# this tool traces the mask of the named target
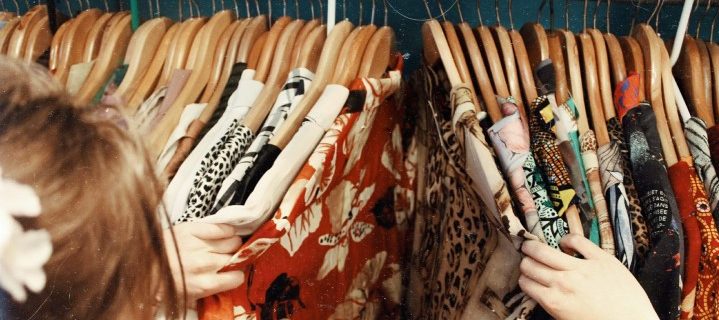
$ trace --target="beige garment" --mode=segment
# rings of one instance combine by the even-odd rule
[[[82,63],[78,63],[71,66],[69,71],[67,80],[66,87],[67,92],[71,95],[75,95],[80,89],[84,83],[93,67],[96,60],[91,61]]]

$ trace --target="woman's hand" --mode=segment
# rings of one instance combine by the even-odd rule
[[[538,241],[525,241],[521,249],[526,256],[521,262],[519,284],[523,291],[542,305],[547,312],[557,319],[659,319],[645,292],[630,272],[614,257],[608,254],[585,238],[577,235],[567,235],[559,243],[566,252],[579,252],[585,259],[575,258]]]
[[[241,271],[217,272],[225,266],[232,256],[240,248],[242,241],[240,237],[235,235],[235,229],[231,225],[190,222],[176,225],[173,228],[182,262],[187,293],[188,303],[193,304],[195,300],[238,287],[244,282],[244,273]],[[172,242],[172,236],[169,230],[165,230],[165,246],[177,289],[182,298],[182,278],[175,248]]]

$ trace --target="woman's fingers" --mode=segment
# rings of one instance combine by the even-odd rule
[[[196,237],[201,239],[208,240],[215,240],[228,238],[232,237],[236,235],[236,231],[234,227],[230,225],[226,224],[215,224],[198,222],[194,222],[192,228],[190,228],[190,233]]]
[[[552,269],[565,271],[573,269],[578,261],[579,260],[538,241],[533,240],[529,241],[524,241],[521,249],[524,254]]]
[[[523,274],[518,278],[518,283],[523,292],[532,297],[541,297],[546,296],[551,293],[551,289]]]
[[[587,259],[597,259],[605,257],[607,254],[599,247],[593,243],[589,240],[581,236],[574,234],[569,234],[561,239],[560,244],[563,250],[572,251],[576,252],[580,254]]]
[[[520,272],[534,281],[539,283],[546,287],[550,287],[554,283],[559,272],[550,268],[543,264],[537,261],[530,257],[525,257],[520,264]]]
[[[205,244],[209,247],[209,252],[223,254],[233,254],[238,251],[242,244],[242,239],[238,236],[233,236],[228,238],[216,240],[204,240]]]

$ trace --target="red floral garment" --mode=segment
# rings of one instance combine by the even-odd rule
[[[319,144],[289,189],[274,217],[260,228],[235,256],[226,270],[244,270],[247,281],[236,289],[204,299],[199,308],[201,319],[341,319],[374,318],[378,315],[397,316],[402,295],[402,259],[404,247],[404,233],[412,208],[411,192],[403,192],[413,189],[414,164],[404,156],[400,123],[401,117],[394,116],[403,112],[393,98],[385,99],[399,89],[400,73],[393,71],[389,80],[364,79],[355,81],[347,104],[349,109],[359,101],[364,111],[341,114]],[[365,95],[356,95],[360,89]]]

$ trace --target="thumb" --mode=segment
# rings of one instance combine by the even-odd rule
[[[580,235],[574,234],[570,234],[563,237],[560,242],[560,245],[565,252],[575,252],[580,254],[586,259],[596,259],[603,258],[606,254],[605,252],[589,240]]]
[[[196,237],[200,239],[209,240],[217,240],[224,239],[232,237],[236,235],[235,227],[227,224],[213,224],[209,223],[195,222],[190,229],[190,233]]]

